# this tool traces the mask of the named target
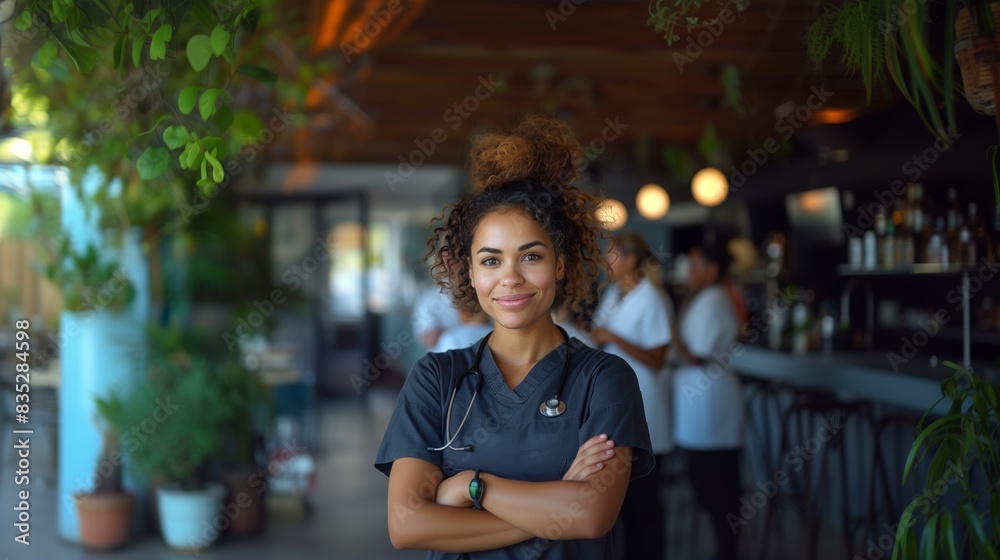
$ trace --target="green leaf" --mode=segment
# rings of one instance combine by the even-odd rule
[[[201,95],[199,102],[199,112],[202,119],[207,121],[216,111],[216,101],[219,96],[225,93],[223,90],[216,88],[210,88]]]
[[[223,105],[217,112],[218,118],[216,124],[220,135],[223,134],[232,126],[234,119],[233,111],[227,106]]]
[[[141,63],[141,59],[142,49],[144,45],[144,39],[142,40],[133,40],[132,47],[132,57],[133,63],[135,67],[139,67]]]
[[[904,480],[911,471],[918,453],[920,452],[926,439],[934,434],[943,426],[954,421],[961,421],[963,415],[960,413],[954,413],[937,419],[924,429],[918,435],[912,445],[905,463],[903,474]]]
[[[983,520],[975,510],[971,503],[964,503],[959,508],[959,512],[966,526],[975,542],[981,547],[985,547],[987,543],[983,528]],[[996,559],[995,551],[990,557]]]
[[[31,10],[26,8],[20,14],[15,22],[15,29],[22,31],[26,31],[31,28],[32,24],[33,24]]]
[[[150,58],[153,60],[162,60],[166,58],[166,47],[172,35],[172,28],[170,24],[163,24],[152,37],[150,48]]]
[[[264,67],[256,65],[240,65],[237,71],[238,73],[249,77],[272,86],[275,84],[277,77],[276,73]]]
[[[212,154],[205,152],[205,158],[213,168],[212,180],[217,184],[221,183],[224,178],[224,170],[222,165]]]
[[[178,97],[178,109],[184,114],[189,114],[192,112],[197,101],[200,93],[203,89],[201,86],[189,85],[182,89]]]
[[[210,40],[213,53],[217,56],[221,56],[225,50],[231,36],[230,32],[225,29],[221,23],[215,26],[212,32]]]
[[[197,142],[190,142],[186,147],[179,158],[179,162],[184,169],[194,169],[195,161],[199,148]]]
[[[224,59],[230,64],[235,64],[235,53],[232,45],[227,45],[223,53]]]
[[[55,23],[60,23],[65,21],[69,7],[63,0],[53,0],[52,5],[52,21]]]
[[[124,62],[126,36],[122,35],[115,43],[113,53],[113,64],[115,68],[123,68]]]
[[[211,198],[217,189],[216,183],[212,182],[210,178],[197,180],[196,184],[199,188],[200,192],[206,197]]]
[[[943,551],[945,557],[949,560],[957,560],[951,511],[947,508],[942,508],[941,517],[941,532]]]
[[[36,55],[37,64],[40,68],[47,69],[54,63],[59,50],[58,43],[50,37],[39,49]]]
[[[188,133],[185,127],[180,125],[173,125],[166,128],[163,133],[163,138],[164,142],[171,150],[179,148],[187,144],[190,138]]]
[[[201,27],[208,28],[213,26],[216,22],[216,17],[212,11],[206,5],[196,4],[192,9],[192,13]]]
[[[186,51],[189,63],[195,71],[200,72],[206,68],[212,57],[212,44],[209,36],[202,34],[198,34],[191,37],[188,42],[186,47]]]
[[[920,546],[920,560],[937,560],[936,549],[936,531],[938,518],[938,514],[933,514],[927,520],[922,532]]]
[[[71,28],[67,33],[70,39],[79,45],[87,47],[91,46],[87,40],[82,31],[78,28]]]
[[[154,146],[146,149],[137,161],[137,165],[140,178],[144,180],[150,180],[157,179],[165,173],[169,167],[171,159],[168,151],[164,147]]]
[[[61,47],[65,50],[79,72],[85,74],[89,73],[93,68],[97,59],[97,53],[95,49],[63,41],[57,34],[52,35],[59,43]]]

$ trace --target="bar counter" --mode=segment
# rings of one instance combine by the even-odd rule
[[[892,368],[885,351],[834,350],[830,352],[813,351],[803,354],[743,343],[741,353],[734,352],[734,369],[743,376],[775,381],[797,387],[827,390],[845,398],[861,398],[897,406],[914,411],[923,412],[941,397],[940,383],[955,371],[940,363],[931,367],[928,356],[918,354],[896,372]],[[987,362],[973,360],[973,372],[984,373],[990,369]],[[934,412],[944,414],[947,410],[947,402],[937,404]]]

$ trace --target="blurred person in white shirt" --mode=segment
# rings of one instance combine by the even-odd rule
[[[592,338],[605,351],[622,357],[635,371],[642,396],[653,452],[658,464],[649,476],[631,481],[621,512],[623,526],[626,558],[663,558],[665,515],[661,499],[659,470],[667,453],[672,450],[670,402],[665,360],[667,349],[672,339],[670,327],[673,312],[671,301],[661,288],[657,273],[659,266],[643,236],[636,232],[624,232],[614,237],[607,256],[613,282],[603,293],[593,318]]]
[[[481,308],[474,313],[462,308],[458,310],[459,324],[445,329],[438,338],[434,352],[444,352],[449,350],[466,348],[477,342],[493,330],[492,322],[487,314]]]
[[[680,323],[674,343],[680,362],[674,377],[675,444],[686,451],[688,471],[698,504],[709,513],[715,533],[719,560],[737,559],[737,535],[729,525],[725,515],[739,511],[741,490],[738,464],[743,432],[743,393],[739,378],[730,369],[731,361],[717,358],[727,355],[738,335],[739,327],[731,296],[724,284],[732,258],[724,245],[696,247],[689,254],[691,263],[688,300],[682,308]]]

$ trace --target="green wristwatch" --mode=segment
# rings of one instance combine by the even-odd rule
[[[483,510],[481,503],[482,498],[484,494],[484,482],[480,477],[480,469],[476,469],[473,479],[470,482],[469,491],[473,504],[472,509]]]

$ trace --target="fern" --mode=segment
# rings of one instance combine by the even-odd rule
[[[807,32],[807,54],[818,69],[835,48],[841,50],[841,61],[851,73],[860,71],[869,96],[873,87],[884,79],[884,61],[888,49],[893,48],[891,28],[887,27],[886,18],[890,6],[895,7],[893,0],[849,0],[842,2],[823,2],[818,16]]]

